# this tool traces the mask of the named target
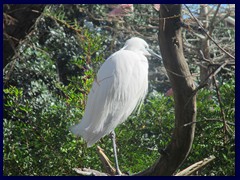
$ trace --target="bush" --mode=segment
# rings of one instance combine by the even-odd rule
[[[197,100],[197,121],[196,128],[195,137],[191,152],[186,162],[182,168],[186,167],[192,164],[210,156],[213,155],[217,158],[207,166],[198,172],[199,175],[235,175],[235,80],[231,79],[228,83],[224,83],[220,88],[221,99],[223,103],[223,110],[224,110],[227,123],[228,130],[225,134],[224,129],[224,124],[219,103],[217,99],[216,92],[205,89],[198,93]]]
[[[89,158],[85,158],[87,153],[86,146],[82,140],[78,140],[69,132],[68,127],[81,119],[86,98],[95,75],[94,71],[104,60],[101,52],[103,47],[101,46],[103,39],[99,35],[75,25],[73,30],[69,31],[69,27],[63,26],[69,24],[58,16],[60,15],[51,11],[52,14],[48,13],[48,8],[45,12],[46,16],[39,19],[34,32],[27,38],[31,40],[22,43],[19,49],[22,56],[12,62],[12,70],[10,65],[4,69],[4,80],[5,80],[4,93],[4,168],[3,166],[4,175],[71,175],[75,174],[72,168],[89,164]],[[84,38],[84,43],[79,43],[78,37]],[[86,59],[92,57],[86,62]]]
[[[4,119],[4,175],[73,175],[72,167],[89,167],[101,170],[101,163],[96,153],[96,145],[88,149],[82,139],[75,139],[69,132],[67,127],[76,122],[76,119],[80,119],[83,112],[82,105],[75,106],[80,98],[76,95],[64,101],[63,100],[53,103],[48,101],[49,106],[40,112],[37,116],[30,107],[26,107],[27,100],[24,105],[18,102],[22,95],[22,91],[14,87],[11,87],[5,90],[6,97],[10,99],[4,104],[12,106],[11,115],[13,120]],[[159,150],[164,149],[170,140],[172,130],[174,126],[174,118],[173,99],[162,95],[158,93],[152,93],[148,97],[139,114],[134,114],[123,124],[116,129],[117,139],[117,143],[119,150],[119,161],[122,171],[132,173],[140,171],[151,165],[159,156]],[[198,172],[199,175],[234,175],[235,150],[234,139],[234,131],[227,135],[222,132],[223,128],[223,122],[210,120],[206,120],[203,118],[214,119],[219,119],[219,107],[214,101],[214,97],[210,100],[207,98],[214,93],[208,90],[202,90],[198,95],[198,113],[195,137],[191,153],[181,169],[212,155],[216,156],[216,160],[204,169]],[[113,162],[113,156],[112,143],[107,135],[106,137],[96,144],[103,148]],[[223,96],[225,91],[229,97],[228,99],[232,99],[234,94],[228,92],[234,92],[234,85],[232,81],[222,86],[221,91]],[[234,103],[225,106],[229,123],[234,123]],[[24,112],[28,118],[28,121],[24,121]],[[221,168],[222,164],[226,164],[225,168]],[[227,140],[223,140],[226,136]]]

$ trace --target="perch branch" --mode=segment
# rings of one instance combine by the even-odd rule
[[[106,173],[98,171],[93,169],[87,168],[73,168],[74,171],[78,174],[84,176],[115,176],[115,175],[116,173],[116,172],[115,168],[111,165],[112,163],[109,159],[104,152],[104,151],[101,147],[97,146],[97,152],[100,157],[100,159],[103,164],[104,168],[106,172]],[[121,174],[121,176],[125,176],[125,174]],[[117,176],[119,176],[120,175],[116,175]]]
[[[110,176],[108,174],[100,172],[100,171],[95,170],[87,168],[73,168],[74,171],[78,174],[84,176]]]
[[[109,159],[104,152],[104,151],[101,147],[97,146],[97,152],[103,165],[105,170],[108,174],[112,175],[116,174],[116,169],[111,165],[112,163]]]

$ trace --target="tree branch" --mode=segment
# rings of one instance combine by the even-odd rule
[[[196,18],[186,4],[185,6],[188,10],[191,15],[198,24],[199,26],[207,36],[219,49],[225,53],[231,58],[235,60],[235,57],[233,56],[228,52],[218,45],[218,44],[208,33],[203,27],[202,25],[197,18]]]
[[[103,173],[99,171],[91,169],[85,168],[73,168],[74,171],[78,174],[84,176],[109,176],[109,174]]]
[[[116,174],[116,169],[111,165],[112,163],[109,159],[104,152],[104,151],[101,147],[97,146],[98,149],[97,152],[100,157],[100,159],[103,165],[105,170],[108,174],[112,175]]]
[[[84,176],[113,176],[117,173],[116,172],[115,168],[111,165],[112,163],[109,159],[104,152],[104,151],[101,147],[97,146],[97,152],[100,157],[100,159],[103,164],[104,168],[106,172],[106,173],[98,171],[93,169],[87,168],[73,168],[74,171],[78,174]],[[123,177],[126,174],[122,174]]]
[[[211,155],[213,156],[211,156],[200,161],[195,163],[187,168],[181,171],[174,176],[188,176],[193,174],[200,169],[204,167],[214,160],[215,158],[215,156]]]
[[[231,128],[227,125],[226,121],[225,114],[222,101],[221,98],[220,92],[217,84],[215,76],[214,75],[213,80],[216,90],[216,92],[220,108],[221,115],[223,120],[223,131],[225,136],[224,139],[225,143],[227,140],[226,132],[227,133],[229,133],[229,128]]]
[[[164,65],[167,70],[168,75],[171,82],[174,93],[175,109],[175,126],[172,137],[171,141],[168,145],[159,159],[150,167],[144,171],[134,175],[137,176],[152,176],[169,175],[173,175],[177,168],[181,165],[188,155],[191,148],[194,136],[195,124],[188,126],[184,127],[183,125],[187,123],[194,122],[196,119],[196,96],[191,96],[194,90],[194,83],[187,64],[183,54],[183,46],[181,32],[180,22],[181,22],[179,14],[181,14],[181,5],[161,5],[160,14],[159,37],[159,43]],[[168,18],[173,17],[175,18]]]
[[[214,24],[216,20],[216,17],[218,13],[221,6],[221,4],[218,4],[213,16],[213,17],[209,25],[209,35],[212,35],[212,33],[214,29]]]

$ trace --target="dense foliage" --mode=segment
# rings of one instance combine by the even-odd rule
[[[38,19],[34,31],[18,48],[20,56],[15,56],[12,61],[4,70],[4,117],[3,121],[4,131],[3,148],[4,160],[3,169],[4,175],[77,175],[71,168],[78,167],[88,167],[99,170],[104,170],[96,151],[98,145],[103,148],[108,157],[113,161],[113,153],[111,140],[106,136],[91,148],[87,148],[85,142],[80,138],[76,138],[69,132],[68,128],[80,120],[84,112],[86,99],[98,67],[111,52],[107,34],[97,29],[93,30],[89,29],[81,18],[85,15],[81,9],[88,5],[76,6],[65,5],[67,6],[50,6],[46,8],[42,17]],[[234,125],[235,117],[235,75],[232,73],[227,76],[219,76],[219,90],[223,109],[219,103],[216,89],[203,89],[198,93],[197,100],[198,110],[194,143],[188,158],[180,168],[182,169],[213,154],[217,158],[210,164],[196,173],[200,175],[235,175],[235,129]],[[152,90],[148,95],[139,113],[135,113],[123,124],[116,129],[120,168],[123,172],[134,173],[147,168],[159,157],[171,138],[171,134],[174,127],[174,101],[172,97],[166,97],[163,93]],[[89,6],[90,10],[97,8],[102,12],[103,6]],[[221,111],[224,110],[227,127],[223,121]],[[82,12],[79,17],[78,11]],[[126,17],[133,21],[130,17]]]

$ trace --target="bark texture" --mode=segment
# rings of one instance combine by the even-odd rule
[[[163,62],[166,69],[171,82],[174,93],[175,109],[175,126],[172,137],[171,141],[163,152],[160,158],[156,161],[154,165],[142,172],[135,175],[148,176],[166,176],[173,175],[177,168],[181,165],[188,155],[191,149],[192,144],[194,137],[195,128],[196,112],[196,97],[197,96],[193,95],[195,89],[193,80],[183,53],[183,47],[180,24],[181,24],[181,5],[161,4],[160,12],[159,39],[160,50],[163,58]]]

